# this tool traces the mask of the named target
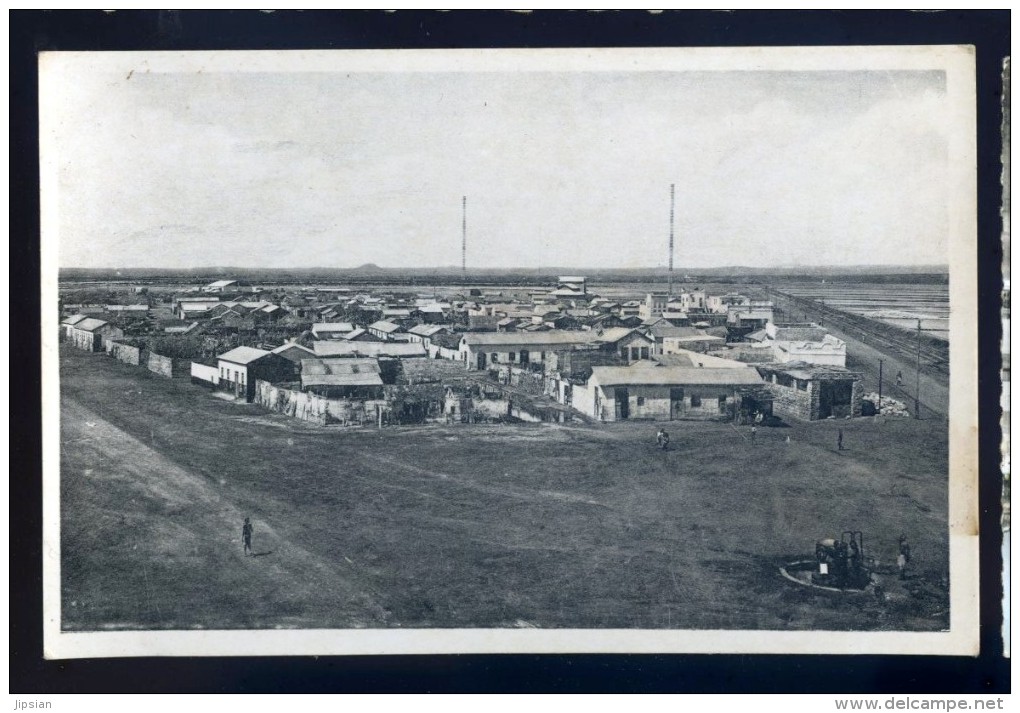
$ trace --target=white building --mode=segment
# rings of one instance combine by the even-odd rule
[[[202,288],[202,292],[213,293],[220,293],[234,290],[241,285],[237,280],[219,280],[208,284]]]
[[[846,343],[834,336],[827,333],[823,327],[813,323],[779,324],[769,322],[764,329],[748,336],[754,341],[759,343],[762,347],[771,349],[773,361],[780,363],[803,362],[807,364],[842,367],[846,367]]]

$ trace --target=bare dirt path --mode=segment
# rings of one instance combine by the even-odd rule
[[[105,628],[145,626],[172,628],[182,625],[216,628],[222,626],[315,625],[303,612],[318,609],[313,600],[327,596],[335,616],[329,624],[346,621],[348,626],[363,626],[376,620],[373,607],[337,563],[323,561],[266,522],[255,519],[254,556],[244,555],[240,535],[246,511],[232,500],[216,482],[181,467],[70,398],[62,399],[62,429],[67,451],[62,464],[62,533],[66,623],[72,630],[100,621]],[[87,551],[88,557],[76,558],[72,553]],[[86,511],[99,517],[84,518]]]

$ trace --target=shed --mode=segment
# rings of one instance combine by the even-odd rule
[[[806,420],[854,417],[860,416],[863,398],[863,374],[836,366],[811,364],[802,361],[796,362],[755,365],[772,392],[777,413]]]
[[[306,359],[302,361],[301,376],[301,387],[303,391],[309,391],[325,397],[340,398],[378,399],[383,397],[383,382],[378,361],[370,358],[337,358],[333,359]]]
[[[97,318],[88,317],[76,322],[70,329],[70,342],[79,349],[94,352],[104,351],[106,341],[123,337],[123,330],[108,322]]]
[[[671,420],[733,420],[739,411],[742,391],[760,387],[763,383],[761,376],[753,369],[740,366],[729,368],[709,368],[682,366],[635,366],[627,367],[595,366],[586,385],[574,388],[572,405],[588,415],[603,421],[636,419]]]
[[[217,358],[219,373],[219,386],[222,390],[233,393],[237,397],[244,396],[246,401],[251,402],[255,394],[255,382],[259,379],[271,382],[285,381],[293,378],[294,368],[292,362],[280,355],[264,350],[246,346],[240,346],[221,354]]]

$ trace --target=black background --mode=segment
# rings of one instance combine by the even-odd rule
[[[11,139],[10,143],[11,403],[29,405],[11,412],[10,527],[10,692],[15,693],[183,692],[412,692],[953,693],[993,694],[1010,691],[1010,677],[1001,642],[999,419],[999,356],[1001,289],[1000,68],[1009,50],[1009,11],[878,12],[813,11],[551,12],[524,14],[492,11],[428,12],[335,12],[11,11],[10,18]],[[976,658],[877,656],[538,655],[113,659],[46,661],[42,659],[41,496],[40,352],[37,52],[47,50],[378,49],[398,48],[880,45],[965,44],[976,45],[978,158],[981,579],[981,656]]]

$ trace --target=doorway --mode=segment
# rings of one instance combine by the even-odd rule
[[[670,420],[678,420],[682,418],[684,413],[684,397],[685,399],[684,389],[680,388],[670,388]]]
[[[818,418],[823,419],[830,417],[843,418],[851,415],[852,387],[852,381],[842,380],[838,381],[824,381],[820,383],[819,402],[819,413]]]
[[[615,394],[616,416],[617,420],[625,420],[629,418],[629,393],[627,388],[615,388]]]

